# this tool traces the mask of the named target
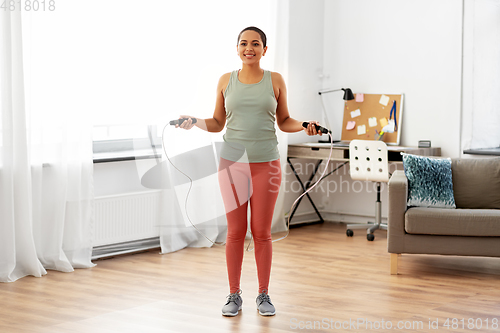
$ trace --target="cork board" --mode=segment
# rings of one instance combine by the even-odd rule
[[[404,94],[363,94],[362,102],[358,93],[355,93],[355,100],[345,101],[341,138],[342,141],[350,141],[354,139],[369,140],[376,140],[377,131],[380,132],[385,124],[394,119],[394,115],[390,117],[391,110],[395,100],[396,104],[396,110],[395,129],[393,133],[385,132],[381,140],[390,145],[399,145],[402,125],[402,119]],[[381,104],[381,102],[387,102],[387,105]],[[352,129],[353,123],[348,122],[356,122]]]

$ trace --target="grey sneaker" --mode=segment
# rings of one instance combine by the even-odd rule
[[[241,310],[242,306],[241,289],[236,292],[237,293],[232,293],[227,296],[227,301],[225,305],[223,306],[222,311],[222,315],[225,316],[234,316],[238,315],[238,311]]]
[[[260,315],[265,316],[272,316],[276,313],[274,305],[271,302],[269,295],[267,294],[267,290],[265,290],[260,294],[258,295],[256,300],[257,308],[259,312]]]

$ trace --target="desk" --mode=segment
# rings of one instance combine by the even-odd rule
[[[288,154],[287,161],[295,176],[301,185],[304,193],[309,188],[318,169],[322,162],[329,158],[331,143],[303,143],[301,144],[294,144],[288,145]],[[400,153],[405,153],[424,156],[441,156],[441,147],[420,148],[414,147],[392,146],[388,145],[388,161],[394,163],[402,163],[402,157]],[[338,166],[333,170],[324,175],[321,180],[327,177],[349,163],[349,146],[344,143],[335,144],[335,142],[330,160],[334,161],[343,162],[340,166]],[[292,158],[311,159],[318,160],[312,173],[304,184],[297,173],[291,160]],[[319,219],[317,222],[324,222],[323,218],[308,193],[305,195],[313,207]],[[289,220],[291,221],[303,197],[298,202],[291,214]]]

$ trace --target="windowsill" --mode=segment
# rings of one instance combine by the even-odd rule
[[[156,154],[150,149],[145,149],[143,150],[130,150],[111,152],[102,152],[93,154],[93,160],[94,164],[97,163],[103,163],[118,162],[135,160],[146,159],[162,158],[162,155],[157,153]]]
[[[491,155],[500,156],[500,147],[496,147],[494,148],[481,148],[464,150],[463,152],[464,154],[481,155]]]

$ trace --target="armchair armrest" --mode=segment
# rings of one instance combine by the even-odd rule
[[[407,207],[408,181],[403,170],[396,170],[393,174],[388,183],[388,253],[402,253],[404,248],[405,222],[405,214]]]

